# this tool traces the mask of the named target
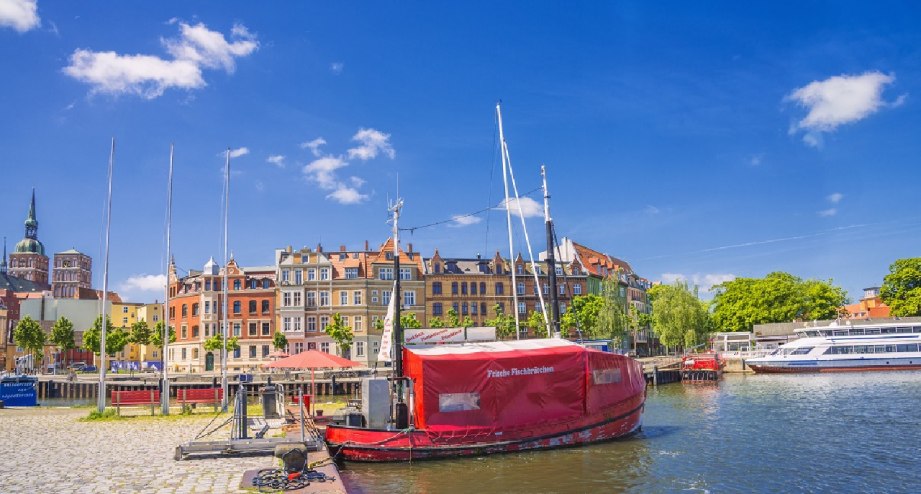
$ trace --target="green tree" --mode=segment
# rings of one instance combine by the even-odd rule
[[[885,304],[890,307],[891,315],[899,317],[921,315],[921,258],[903,258],[895,261],[890,267],[890,273],[885,276],[883,284],[880,290],[880,296]]]
[[[605,336],[599,323],[599,316],[605,307],[605,300],[601,295],[593,294],[574,296],[570,307],[561,319],[564,327],[577,329],[581,333],[581,337],[587,339],[593,339]]]
[[[755,324],[786,322],[797,320],[828,319],[836,316],[839,307],[847,302],[846,294],[842,288],[834,286],[831,281],[809,280],[805,281],[788,273],[774,271],[763,278],[737,278],[713,287],[716,294],[712,302],[714,327],[724,331],[751,331]]]
[[[285,349],[288,345],[288,341],[286,335],[281,331],[276,331],[273,338],[273,347],[278,350]]]
[[[153,334],[153,329],[149,327],[147,323],[143,321],[139,321],[132,324],[128,332],[129,334],[129,342],[138,345],[149,345]]]
[[[446,327],[453,328],[460,327],[460,320],[457,311],[452,308],[448,310],[446,320]]]
[[[402,329],[418,329],[422,327],[421,323],[417,318],[415,313],[411,312],[402,313],[400,319],[400,325]]]
[[[532,330],[534,335],[546,334],[546,327],[544,318],[542,313],[538,311],[531,311],[526,320],[524,325]]]
[[[460,326],[464,327],[465,328],[473,327],[475,324],[471,317],[469,315],[464,317],[463,321],[461,321]]]
[[[161,321],[156,324],[154,329],[150,337],[150,344],[158,348],[162,349],[163,343],[164,323]],[[176,341],[176,333],[174,327],[170,326],[169,329],[169,343],[171,344]]]
[[[385,324],[383,319],[376,319],[373,324],[374,329],[378,331],[383,331]]]
[[[221,351],[223,339],[218,333],[206,339],[203,343],[203,347],[205,351],[213,352],[214,351]],[[228,352],[240,349],[239,341],[239,337],[233,336],[235,337],[229,337],[226,341],[226,348]]]
[[[347,351],[350,347],[353,340],[354,335],[351,327],[344,324],[341,316],[339,313],[335,313],[330,324],[326,327],[325,331],[336,343],[340,350],[340,354],[345,355]]]
[[[515,319],[513,315],[504,313],[501,305],[495,304],[493,309],[496,317],[485,321],[487,326],[495,327],[496,331],[497,339],[506,339],[515,335]]]
[[[670,285],[655,285],[648,291],[652,301],[652,318],[653,328],[663,345],[692,347],[704,340],[710,328],[709,315],[704,304],[699,300],[696,286],[692,291],[685,282],[677,281]]]
[[[445,327],[445,321],[441,318],[436,316],[436,317],[431,318],[429,321],[429,326],[432,328],[441,328]]]
[[[65,352],[76,348],[74,327],[71,321],[64,317],[61,317],[56,321],[52,327],[49,341],[58,348],[59,352]]]
[[[29,316],[26,316],[18,322],[13,332],[13,337],[16,344],[21,347],[29,351],[33,358],[33,365],[37,365],[43,357],[43,349],[46,340],[46,336],[39,323]]]
[[[620,295],[620,287],[615,277],[611,276],[603,280],[601,294],[602,303],[598,311],[596,326],[594,331],[595,337],[610,338],[619,347],[625,334],[631,327],[631,320],[627,311],[627,303],[626,298]]]
[[[107,355],[111,355],[123,350],[124,346],[129,342],[129,334],[122,328],[117,328],[113,326],[110,318],[106,318],[106,342],[105,349]],[[83,337],[83,347],[99,355],[100,349],[102,322],[102,316],[98,316],[91,327],[84,332]]]

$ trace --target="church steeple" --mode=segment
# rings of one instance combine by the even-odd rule
[[[6,237],[4,235],[3,240],[3,256],[0,260],[0,274],[5,274],[8,272],[7,263]]]
[[[28,216],[25,222],[25,237],[31,239],[37,240],[37,236],[38,222],[36,218],[35,194],[35,190],[33,187],[31,201]]]
[[[24,223],[25,227],[25,235],[23,239],[15,245],[14,253],[35,253],[44,256],[44,245],[37,239],[38,222],[36,216],[36,209],[35,190],[33,187],[31,200],[28,215]]]

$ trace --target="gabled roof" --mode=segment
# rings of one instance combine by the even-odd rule
[[[572,244],[576,254],[576,258],[582,266],[585,271],[592,275],[604,278],[605,274],[602,268],[606,268],[608,274],[619,269],[623,270],[628,273],[633,273],[631,266],[626,262],[622,260],[608,255],[577,243],[573,241]]]
[[[41,292],[48,289],[47,285],[38,283],[22,278],[12,276],[7,273],[0,273],[0,289],[6,289],[16,293],[33,292]]]

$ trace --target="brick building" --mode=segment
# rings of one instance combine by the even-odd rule
[[[24,238],[18,242],[9,257],[9,275],[27,280],[47,288],[49,279],[49,260],[45,253],[44,245],[37,238],[38,222],[36,218],[35,193],[34,188],[27,218],[24,223],[25,229]]]
[[[77,298],[81,288],[92,288],[92,261],[91,257],[74,249],[54,254],[51,285],[54,298]]]

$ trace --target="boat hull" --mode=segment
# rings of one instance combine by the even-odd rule
[[[835,360],[776,361],[756,362],[747,361],[746,365],[757,373],[818,373],[841,372],[872,371],[921,370],[921,359],[917,358],[906,359],[886,358],[856,358],[858,359]]]
[[[398,462],[418,460],[450,458],[577,446],[616,439],[631,435],[639,430],[645,398],[645,392],[643,396],[628,400],[604,413],[563,424],[536,424],[524,431],[485,431],[477,432],[417,430],[398,431],[331,425],[326,429],[326,440],[332,456],[349,461],[370,462]]]

